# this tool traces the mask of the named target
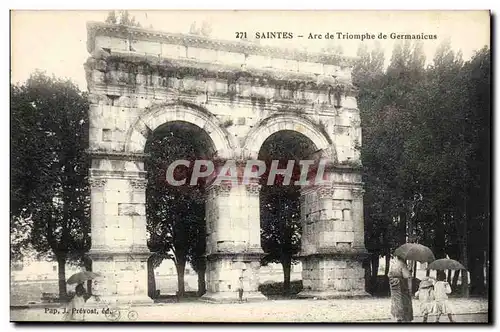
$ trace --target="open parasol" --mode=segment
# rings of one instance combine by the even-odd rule
[[[465,270],[465,268],[460,262],[456,261],[457,260],[442,258],[444,259],[440,259],[433,261],[430,265],[429,263],[428,269],[437,270]]]
[[[67,284],[80,284],[86,282],[84,281],[92,280],[98,277],[100,277],[100,274],[94,272],[88,271],[83,271],[77,273],[73,275],[67,280]]]
[[[423,245],[415,243],[406,243],[399,247],[394,251],[394,255],[399,257],[405,260],[417,261],[422,262],[432,262],[436,259],[431,249]]]

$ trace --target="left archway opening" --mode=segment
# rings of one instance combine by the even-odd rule
[[[206,265],[204,256],[206,243],[205,206],[205,180],[201,178],[192,185],[190,180],[193,174],[194,162],[201,159],[211,159],[214,154],[214,145],[209,136],[204,130],[190,123],[179,121],[172,121],[158,127],[149,137],[145,147],[146,156],[145,168],[147,172],[146,206],[147,226],[147,240],[151,255],[148,261],[148,296],[160,301],[173,296],[181,298],[190,295],[202,296],[205,291],[205,273]],[[188,161],[183,165],[178,165],[173,172],[173,178],[177,181],[187,180],[182,185],[174,184],[167,176],[167,171],[178,160]]]

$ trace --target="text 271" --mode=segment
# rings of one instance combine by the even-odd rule
[[[246,39],[247,37],[247,32],[235,32],[237,40],[238,39]]]

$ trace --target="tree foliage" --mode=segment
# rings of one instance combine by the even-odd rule
[[[489,160],[490,103],[489,99],[490,65],[489,49],[485,48],[478,52],[470,61],[464,62],[459,52],[454,52],[449,42],[445,41],[440,45],[430,65],[426,67],[421,44],[406,42],[395,45],[387,71],[380,70],[381,54],[374,49],[371,53],[363,45],[358,52],[359,60],[353,71],[353,81],[359,88],[358,102],[361,113],[363,133],[362,159],[364,164],[366,245],[378,261],[378,256],[387,254],[402,242],[416,241],[431,247],[438,258],[448,255],[464,262],[471,273],[471,292],[482,292],[484,256],[488,246],[481,233],[488,230],[489,216]]]
[[[119,10],[117,14],[115,10],[113,10],[109,12],[107,17],[105,21],[106,23],[117,24],[121,25],[137,27],[141,27],[141,24],[137,21],[136,20],[134,16],[131,16],[127,10]]]
[[[31,246],[41,255],[48,255],[58,260],[59,268],[60,297],[65,297],[66,293],[64,268],[67,261],[83,263],[85,253],[90,247],[90,236],[88,170],[89,165],[85,150],[88,144],[88,104],[86,96],[70,81],[47,76],[43,73],[35,72],[24,85],[11,86],[11,171],[11,234],[17,235],[21,229],[25,233],[22,241],[14,241],[15,245],[11,247],[11,258],[22,247]]]

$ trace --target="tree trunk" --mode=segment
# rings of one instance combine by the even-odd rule
[[[157,298],[156,293],[156,282],[154,273],[153,256],[150,256],[147,261],[147,267],[148,287],[148,296],[153,299]]]
[[[414,261],[409,261],[408,266],[410,270],[410,276],[408,279],[408,287],[410,291],[410,294],[413,294],[413,281],[415,273],[415,266]]]
[[[456,290],[458,282],[458,281],[460,274],[460,270],[456,270],[454,273],[452,281],[452,284],[451,285],[453,290]]]
[[[466,298],[470,297],[469,296],[469,286],[467,270],[468,266],[468,256],[467,235],[467,224],[465,219],[464,221],[464,227],[463,225],[464,230],[462,234],[462,247],[461,245],[462,253],[461,257],[462,255],[463,264],[467,264],[465,266],[466,270],[462,270],[462,276],[461,280],[462,288],[462,296]]]
[[[489,272],[490,274],[489,265],[489,257],[488,248],[485,252],[485,260],[484,264],[485,274],[485,291],[488,292],[489,290]]]
[[[414,217],[412,217],[410,216],[407,221],[408,237],[408,242],[410,243],[414,243],[416,242],[415,227],[414,228],[415,222]]]
[[[92,261],[89,257],[85,257],[84,260],[84,264],[86,271],[92,271]],[[88,280],[87,283],[87,292],[88,296],[92,295],[92,280]]]
[[[371,259],[369,258],[365,258],[367,259],[364,259],[362,264],[364,269],[365,289],[368,293],[371,293],[372,291],[370,287],[371,283]]]
[[[206,292],[206,286],[205,277],[206,267],[204,263],[203,266],[200,266],[197,273],[198,275],[198,295],[199,297],[203,296]]]
[[[391,257],[389,253],[386,253],[385,258],[385,268],[384,275],[387,276],[388,276],[389,271],[390,269],[390,265]]]
[[[178,284],[178,288],[177,297],[182,299],[185,295],[185,284],[184,280],[185,268],[186,261],[184,260],[178,260],[175,265],[176,265],[177,275]]]
[[[462,289],[462,293],[463,297],[468,298],[469,296],[468,274],[467,270],[462,270],[461,277]]]
[[[430,269],[427,268],[426,271],[426,277],[429,277],[430,275]]]
[[[469,267],[470,275],[470,279],[471,286],[470,293],[474,295],[482,295],[484,292],[484,251],[475,249],[471,256],[471,263]]]
[[[446,233],[444,222],[444,218],[441,214],[436,212],[434,215],[435,219],[435,228],[434,247],[433,249],[436,259],[446,258],[446,243],[445,239]],[[445,271],[437,270],[436,273],[436,277],[439,281],[440,279],[446,280],[446,275]]]
[[[406,239],[407,223],[406,213],[404,212],[400,214],[399,233],[399,244],[402,245],[402,244],[406,243]]]
[[[60,302],[66,302],[68,298],[66,284],[65,268],[66,260],[66,255],[64,254],[60,254],[58,255],[56,254],[58,266],[58,278],[59,294],[59,298]]]
[[[291,259],[288,258],[284,258],[281,262],[283,269],[284,274],[283,293],[285,295],[289,295],[291,291],[291,285],[290,281],[291,275]]]
[[[452,270],[448,270],[447,278],[447,282],[451,285],[452,274]]]
[[[372,265],[371,274],[371,280],[370,285],[371,283],[371,289],[375,291],[377,286],[377,279],[379,264],[379,254],[377,253],[378,254],[373,254],[371,257],[371,267]]]
[[[436,218],[435,223],[435,232],[433,249],[436,259],[446,258],[446,240],[445,242],[446,232],[443,217],[438,213],[437,213],[433,216]]]

